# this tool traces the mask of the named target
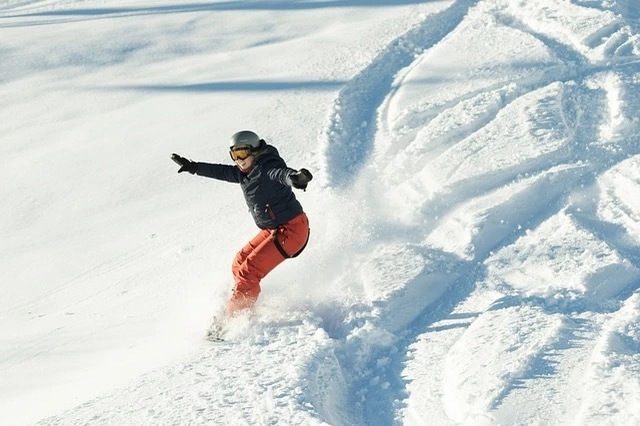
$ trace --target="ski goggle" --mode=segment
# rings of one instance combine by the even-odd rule
[[[248,157],[252,155],[252,151],[250,147],[239,147],[235,148],[231,148],[229,152],[232,160],[234,161],[247,159]]]

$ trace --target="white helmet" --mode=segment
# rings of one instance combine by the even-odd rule
[[[242,147],[249,147],[253,150],[257,150],[261,148],[265,142],[258,135],[252,131],[247,130],[243,130],[236,133],[231,137],[229,149],[231,150]]]

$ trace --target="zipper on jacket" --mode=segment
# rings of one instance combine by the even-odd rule
[[[274,214],[272,209],[270,205],[271,204],[266,204],[266,208],[265,210],[273,221],[275,222],[275,214]]]

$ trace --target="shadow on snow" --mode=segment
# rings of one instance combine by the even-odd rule
[[[122,90],[145,91],[168,92],[223,92],[246,91],[278,91],[297,90],[320,91],[327,91],[336,90],[342,86],[345,82],[334,80],[326,81],[241,81],[211,82],[188,84],[161,84],[106,86],[99,89],[107,90]]]
[[[319,1],[302,3],[294,1],[261,1],[257,2],[237,1],[232,1],[208,3],[197,3],[144,7],[123,7],[87,8],[52,10],[14,15],[10,17],[78,16],[92,17],[116,15],[120,17],[125,16],[182,13],[253,10],[279,11],[298,10],[311,10],[329,8],[368,7],[387,7],[429,3],[433,0],[380,0],[376,1],[364,0],[336,0],[332,1]]]

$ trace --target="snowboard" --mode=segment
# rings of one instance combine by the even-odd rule
[[[247,311],[239,315],[230,318],[224,313],[214,315],[205,335],[205,340],[214,342],[233,341],[244,338],[249,334],[252,327],[255,323],[255,313],[252,309]]]
[[[210,325],[206,332],[205,339],[212,342],[224,342],[227,329],[227,325],[225,320],[214,316]]]

